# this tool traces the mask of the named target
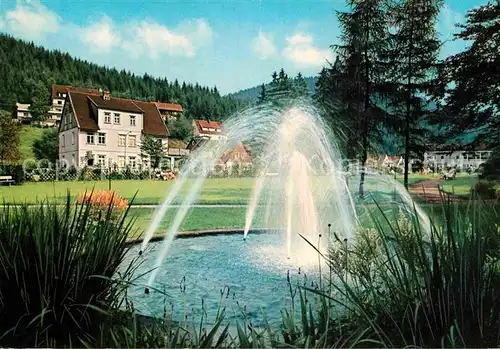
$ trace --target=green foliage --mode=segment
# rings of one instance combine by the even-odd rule
[[[0,345],[11,347],[42,347],[81,346],[85,343],[92,344],[99,325],[104,317],[119,306],[125,286],[110,278],[115,277],[127,251],[125,243],[130,231],[130,225],[124,225],[126,213],[117,219],[112,219],[113,207],[104,211],[101,217],[90,216],[92,207],[88,204],[74,206],[68,195],[66,205],[62,208],[52,205],[43,204],[33,207],[3,205],[0,210],[0,323]],[[121,276],[125,281],[130,275],[131,269],[127,269]]]
[[[180,116],[174,120],[168,122],[169,137],[182,140],[187,141],[191,139],[193,135],[193,129],[192,122],[184,116]]]
[[[10,175],[15,183],[16,184],[21,184],[25,181],[25,177],[23,165],[15,164],[3,164],[1,165],[0,166],[0,175]]]
[[[468,11],[466,15],[466,23],[457,25],[462,31],[455,35],[455,39],[463,40],[471,43],[466,50],[446,58],[442,64],[439,76],[439,87],[435,92],[435,97],[440,103],[441,111],[434,122],[447,125],[445,137],[451,138],[463,133],[475,135],[469,143],[481,143],[496,147],[500,147],[500,75],[499,71],[500,53],[500,1],[489,1],[488,3]]]
[[[422,121],[428,112],[427,102],[421,95],[430,96],[431,88],[434,84],[433,80],[437,74],[437,62],[441,44],[437,37],[436,26],[438,14],[443,4],[443,0],[400,0],[393,5],[390,11],[395,31],[392,37],[389,55],[390,68],[388,72],[388,79],[391,83],[391,105],[393,114],[400,129],[404,135],[404,159],[405,163],[404,174],[404,184],[407,189],[410,158],[411,154],[418,155],[423,155],[425,140],[425,130],[422,130]]]
[[[151,161],[151,166],[157,168],[165,155],[166,148],[163,144],[161,139],[153,136],[144,135],[141,140],[140,150],[142,154],[150,157]]]
[[[483,164],[481,173],[479,177],[480,179],[484,179],[490,181],[499,181],[500,179],[500,154],[496,151],[492,153],[492,154],[484,164]]]
[[[9,162],[14,162],[20,159],[19,142],[19,126],[12,119],[11,115],[5,112],[0,111],[0,163]]]
[[[48,112],[50,108],[49,104],[50,102],[50,96],[49,91],[42,83],[38,83],[33,92],[30,106],[29,107],[29,111],[32,117],[32,121],[35,123],[40,123],[44,121],[48,118]]]
[[[475,185],[472,190],[476,193],[483,199],[492,199],[496,198],[497,192],[496,194],[495,182],[486,180],[479,180]]]
[[[57,128],[47,128],[49,129],[44,129],[41,138],[37,139],[33,142],[32,149],[33,153],[38,160],[46,159],[54,164],[59,157],[59,137]]]
[[[220,120],[230,115],[245,104],[232,98],[221,96],[217,88],[204,87],[197,84],[187,84],[176,81],[169,81],[165,78],[154,78],[147,74],[139,76],[123,70],[119,71],[113,68],[108,68],[78,59],[72,58],[69,54],[58,51],[50,51],[30,43],[15,39],[5,34],[0,34],[0,54],[3,58],[0,70],[0,97],[0,108],[9,109],[17,102],[23,102],[30,103],[37,95],[38,86],[43,86],[43,94],[48,96],[51,84],[56,83],[60,84],[96,88],[109,89],[113,96],[146,100],[156,100],[181,104],[185,111],[185,115],[189,118]],[[38,100],[49,102],[45,97]]]

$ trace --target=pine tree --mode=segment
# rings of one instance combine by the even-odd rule
[[[308,89],[306,80],[304,78],[300,72],[299,72],[293,81],[293,89],[292,96],[295,98],[303,98],[308,96]]]
[[[262,84],[261,86],[261,90],[259,95],[257,103],[259,104],[263,104],[267,102],[267,97],[265,84]]]
[[[387,88],[385,82],[386,56],[388,44],[388,15],[385,0],[348,0],[347,4],[352,12],[339,12],[338,16],[342,31],[342,44],[334,46],[341,58],[338,67],[341,72],[340,77],[342,88],[345,92],[341,94],[340,100],[346,115],[345,119],[350,120],[350,125],[353,129],[354,134],[359,134],[361,141],[361,166],[359,190],[359,197],[364,198],[365,167],[367,161],[370,144],[374,142],[380,134],[380,125],[385,121],[385,112],[381,109],[379,101],[386,92]]]
[[[410,156],[412,152],[419,152],[426,134],[422,132],[422,121],[426,115],[427,111],[425,100],[422,95],[428,94],[431,90],[437,66],[437,60],[440,48],[440,44],[435,27],[440,8],[443,4],[442,0],[400,0],[391,10],[395,32],[393,36],[390,58],[392,63],[391,79],[394,83],[393,88],[393,106],[402,119],[401,127],[404,132],[404,185],[408,189],[408,179]]]
[[[483,6],[467,11],[466,23],[457,25],[461,29],[461,33],[455,34],[455,38],[473,42],[464,52],[450,56],[443,62],[440,74],[440,87],[435,92],[435,98],[443,104],[443,113],[439,113],[435,123],[446,125],[449,131],[442,135],[448,139],[465,133],[477,135],[468,140],[473,144],[480,141],[494,148],[500,148],[500,1],[494,0]]]

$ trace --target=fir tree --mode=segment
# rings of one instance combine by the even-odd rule
[[[425,100],[421,96],[429,93],[432,87],[440,45],[435,28],[439,10],[442,5],[442,0],[401,0],[391,9],[395,31],[392,42],[390,57],[393,69],[391,73],[391,79],[394,83],[393,88],[393,106],[402,119],[401,128],[404,132],[404,186],[408,188],[409,159],[412,152],[420,153],[425,135],[422,131],[422,122],[427,112]]]

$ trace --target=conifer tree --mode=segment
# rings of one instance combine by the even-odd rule
[[[393,105],[395,112],[399,115],[404,136],[404,184],[407,189],[410,157],[412,153],[420,153],[425,135],[422,131],[422,122],[428,111],[424,96],[430,94],[437,72],[437,60],[440,48],[440,43],[437,37],[436,23],[440,8],[443,4],[442,0],[400,0],[390,9],[395,30],[392,36],[390,58],[392,68],[391,75],[393,94]]]

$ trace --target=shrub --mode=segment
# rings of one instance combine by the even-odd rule
[[[496,152],[494,152],[487,161],[483,164],[482,165],[480,171],[481,171],[480,178],[481,179],[487,180],[489,181],[500,180],[500,153]]]
[[[476,184],[472,190],[475,193],[480,197],[484,199],[492,199],[496,197],[495,183],[490,181],[483,180],[479,180]]]
[[[131,226],[124,224],[126,211],[119,220],[104,219],[96,223],[91,216],[91,207],[90,203],[73,206],[68,195],[65,207],[61,208],[54,205],[42,204],[36,207],[3,205],[0,212],[0,346],[15,347],[51,347],[92,345],[94,336],[104,316],[119,306],[125,286],[113,279],[127,251],[126,242]],[[122,275],[126,280],[131,274],[131,269],[127,269]],[[106,213],[107,217],[111,217],[113,210],[110,206]]]

